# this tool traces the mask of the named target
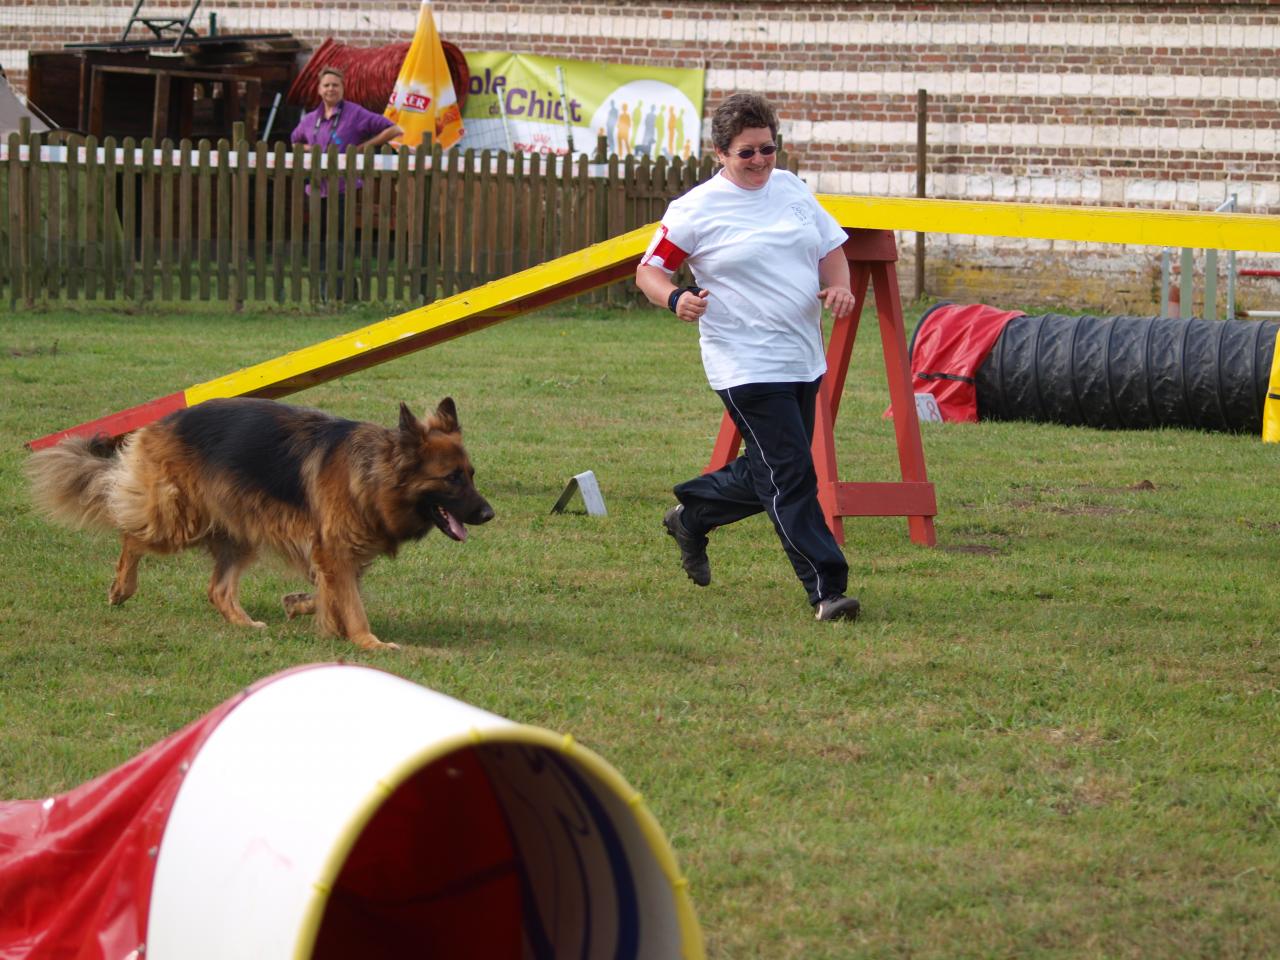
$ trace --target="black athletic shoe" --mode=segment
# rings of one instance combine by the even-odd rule
[[[674,538],[680,550],[682,566],[690,579],[698,586],[705,586],[710,583],[711,575],[709,560],[706,553],[708,539],[704,536],[696,537],[687,532],[681,520],[682,505],[678,504],[667,511],[663,518],[663,525],[669,535]]]
[[[819,621],[831,621],[843,619],[853,620],[858,617],[860,610],[860,604],[857,598],[836,594],[814,605],[815,619]]]

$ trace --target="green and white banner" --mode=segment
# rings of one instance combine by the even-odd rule
[[[609,154],[675,158],[697,156],[700,152],[702,110],[705,70],[619,65],[501,52],[476,52],[465,54],[471,76],[463,116],[466,132],[458,148],[503,149],[514,152],[562,155],[571,152],[594,154],[600,134],[606,136]]]

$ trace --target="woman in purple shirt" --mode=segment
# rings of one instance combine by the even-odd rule
[[[378,147],[402,135],[402,129],[390,119],[344,99],[344,73],[334,66],[321,69],[318,86],[321,102],[314,110],[304,113],[291,135],[291,143],[326,148],[333,144],[341,153],[350,145],[358,149],[367,146]],[[339,180],[338,215],[338,236],[344,235],[345,209],[345,180]],[[317,237],[325,237],[328,203],[322,205],[321,222]],[[340,240],[338,248],[338,266],[340,271],[343,264],[343,250]],[[327,196],[327,183],[320,181],[319,196]],[[337,296],[343,297],[343,284],[340,276],[337,282]],[[320,253],[322,272],[324,268],[324,248],[322,244]],[[362,185],[362,181],[355,181],[357,191]]]
[[[403,134],[399,126],[386,117],[344,100],[344,74],[336,67],[327,67],[321,70],[319,81],[320,104],[313,110],[304,114],[291,135],[291,142],[296,144],[317,145],[324,148],[332,144],[342,151],[348,144],[360,148],[367,146],[377,147]]]

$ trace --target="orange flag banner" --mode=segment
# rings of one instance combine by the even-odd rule
[[[404,60],[384,115],[398,124],[404,132],[398,143],[413,147],[423,142],[425,136],[430,137],[444,149],[451,147],[463,136],[464,129],[455,91],[428,0],[422,1],[414,37]]]

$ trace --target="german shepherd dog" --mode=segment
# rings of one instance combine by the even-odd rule
[[[314,583],[314,593],[293,593],[282,598],[288,618],[315,613],[321,631],[347,638],[364,649],[394,647],[372,634],[359,591],[359,578],[374,559],[437,528],[456,541],[467,539],[466,524],[483,524],[495,514],[473,484],[474,470],[463,445],[454,402],[448,397],[422,422],[402,402],[395,430],[264,399],[214,399],[172,414],[121,440],[72,438],[33,455],[27,464],[34,500],[49,517],[74,526],[118,530],[123,548],[107,598],[112,605],[122,604],[136,592],[139,560],[147,553],[167,554],[193,547],[206,547],[214,559],[208,598],[229,623],[263,628],[242,609],[238,598],[239,578],[261,550],[275,551]]]

